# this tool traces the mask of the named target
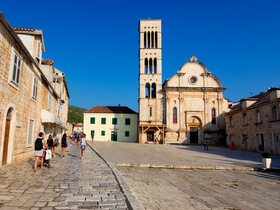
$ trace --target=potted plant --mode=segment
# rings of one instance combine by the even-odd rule
[[[262,159],[264,168],[270,168],[271,164],[271,157],[269,152],[266,151],[262,153]]]

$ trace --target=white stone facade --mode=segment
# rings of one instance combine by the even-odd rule
[[[202,143],[206,140],[210,144],[226,144],[225,129],[225,120],[224,115],[228,108],[228,100],[224,98],[222,93],[226,88],[222,87],[220,80],[209,72],[206,67],[193,56],[181,68],[176,74],[162,84],[162,46],[161,19],[141,19],[139,22],[139,43],[140,47],[139,56],[139,143],[151,142],[170,143],[174,142],[183,143]]]

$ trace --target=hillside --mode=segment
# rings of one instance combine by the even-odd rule
[[[78,107],[72,106],[73,105],[68,105],[68,122],[73,123],[71,124],[83,123],[83,112],[88,109],[86,109]]]

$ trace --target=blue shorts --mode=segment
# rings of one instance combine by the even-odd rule
[[[84,150],[85,150],[86,146],[85,145],[81,145],[81,149]]]

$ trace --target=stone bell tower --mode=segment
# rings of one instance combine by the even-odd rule
[[[161,27],[162,19],[140,19],[139,22],[139,81],[139,101],[138,99],[139,107],[139,143],[152,142],[157,142],[164,143],[164,135],[163,114],[163,104],[162,81],[162,42],[161,38],[162,36]]]

